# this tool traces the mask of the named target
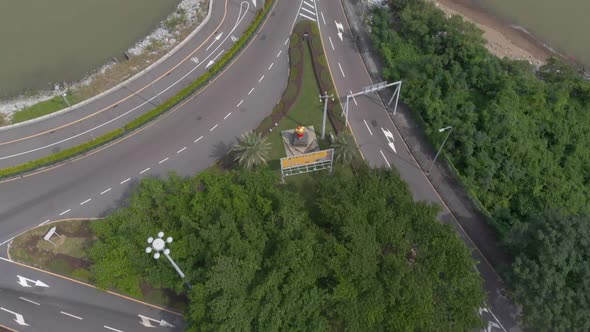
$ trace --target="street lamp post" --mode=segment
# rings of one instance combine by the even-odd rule
[[[322,127],[322,134],[321,139],[323,140],[325,137],[325,131],[327,115],[328,98],[331,98],[333,102],[334,100],[334,96],[333,94],[329,95],[328,96],[327,91],[325,91],[324,96],[320,95],[320,103],[324,98],[324,109]]]
[[[146,241],[152,246],[148,246],[145,250],[148,254],[155,250],[153,257],[157,260],[161,255],[162,252],[175,269],[181,278],[185,279],[185,275],[174,261],[170,256],[170,249],[166,248],[166,243],[170,243],[174,240],[171,236],[164,239],[164,232],[159,231],[157,238],[149,237]]]
[[[67,94],[65,91],[62,95],[62,96],[64,100],[68,106],[69,107],[71,107],[71,104],[69,102],[67,98]]]
[[[446,142],[449,137],[451,132],[453,128],[452,126],[447,126],[447,127],[439,129],[438,131],[441,132],[447,131],[448,129],[448,132],[436,155],[434,159],[431,164],[431,165],[426,173],[427,174],[429,174],[433,167]]]

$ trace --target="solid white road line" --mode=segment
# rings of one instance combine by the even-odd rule
[[[21,297],[18,298],[20,299],[27,302],[34,304],[39,306],[41,304],[34,301]]]
[[[326,25],[326,23],[323,12],[321,12],[322,22],[323,20],[324,25]]]
[[[213,59],[211,60],[214,62],[222,55],[225,50],[224,49]]]
[[[123,184],[131,180],[131,178],[127,178],[127,179],[119,183],[122,184]]]
[[[316,21],[315,19],[308,16],[302,13],[299,14],[299,15],[314,22],[316,22]]]
[[[341,65],[339,61],[338,65],[342,74],[343,77],[345,78],[346,77],[343,70]]]
[[[80,203],[80,205],[83,205],[91,201],[93,199],[90,198]]]
[[[145,169],[138,173],[141,174],[142,174],[150,170],[150,168],[147,168]]]
[[[158,162],[158,164],[161,164],[167,161],[168,160],[170,159],[167,157],[166,158]]]
[[[274,66],[274,62],[272,63],[271,64],[268,68],[268,70],[272,70],[270,69]]]
[[[43,225],[51,221],[49,220],[51,219],[49,219],[45,221],[39,224],[39,225]]]
[[[204,136],[200,136],[199,138],[194,141],[194,143],[196,143],[200,141],[203,137]]]
[[[83,318],[81,317],[76,316],[68,313],[66,312],[60,311],[61,314],[74,318],[79,320],[83,320]]]
[[[253,88],[249,91],[248,95],[252,95],[251,94],[254,90],[254,88]]]
[[[177,154],[179,154],[183,152],[183,151],[187,149],[187,147],[183,147],[183,148],[177,151]]]
[[[333,51],[335,50],[334,45],[330,36],[329,35],[329,40],[331,47]]]
[[[241,100],[237,105],[236,107],[240,107],[240,106],[244,101],[245,100]]]
[[[66,214],[71,211],[71,209],[67,209],[69,210],[66,210],[60,213],[59,215],[61,216],[65,214]]]
[[[281,54],[282,52],[282,50],[280,50],[277,55],[276,57],[278,58]]]
[[[259,83],[264,79],[264,75],[262,75],[258,81]]]
[[[103,195],[109,192],[109,190],[110,192],[112,188],[109,188],[100,193],[100,195]]]
[[[12,263],[12,260],[6,258],[0,257],[0,260]],[[6,241],[1,244],[0,245],[0,246],[4,244],[5,243],[10,242],[8,241],[13,240],[11,239],[7,241]]]
[[[230,112],[224,117],[224,121],[225,120],[230,116],[232,112]]]
[[[371,136],[373,136],[373,134],[366,121],[366,120],[363,119],[364,122]]]
[[[217,125],[219,124],[215,124],[209,131],[211,132],[212,131],[219,126]]]
[[[106,330],[107,329],[117,332],[125,332],[121,330],[119,330],[105,325],[103,326]]]
[[[382,151],[381,149],[380,152],[382,156],[389,168],[391,168],[391,166],[387,159],[386,158],[383,152]]]

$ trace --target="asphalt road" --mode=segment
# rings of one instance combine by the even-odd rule
[[[38,122],[11,129],[0,129],[0,168],[17,165],[28,161],[37,159],[86,142],[122,126],[168,99],[197,78],[203,75],[213,63],[226,53],[249,25],[254,17],[257,9],[251,1],[225,0],[213,0],[211,18],[195,36],[168,58],[147,72],[112,92],[87,104],[55,117]]]
[[[225,153],[241,133],[257,126],[278,101],[286,84],[288,69],[287,42],[294,19],[311,19],[319,22],[330,66],[341,98],[372,83],[350,35],[350,28],[339,2],[323,0],[286,1],[279,0],[261,31],[238,59],[204,90],[148,126],[124,139],[71,162],[17,179],[0,182],[0,248],[11,238],[35,225],[64,218],[104,216],[122,204],[137,181],[146,176],[163,176],[170,170],[186,176],[206,168]],[[441,219],[454,225],[462,239],[474,249],[474,256],[480,262],[477,267],[485,279],[488,292],[488,307],[479,310],[490,331],[517,329],[514,319],[505,308],[512,308],[498,293],[497,282],[499,278],[448,211],[409,151],[379,99],[374,96],[356,97],[350,104],[350,123],[365,158],[373,167],[395,167],[409,186],[415,199],[442,204]],[[96,291],[86,286],[76,290],[77,301],[92,304],[77,313],[66,311],[76,309],[68,304],[72,300],[55,294],[45,297],[54,305],[40,311],[40,306],[26,308],[21,297],[34,296],[15,286],[14,276],[19,271],[12,263],[0,264],[0,275],[8,277],[7,283],[0,283],[0,307],[10,310],[0,312],[0,324],[16,327],[13,312],[21,313],[31,327],[17,326],[24,331],[45,323],[58,310],[82,317],[114,317],[112,323],[131,324],[137,311],[123,311],[120,316],[109,312],[110,305],[120,299],[107,298],[102,302],[92,302]],[[120,105],[102,113],[102,121],[97,116],[80,122],[89,128],[122,114],[139,104]],[[229,0],[226,30],[228,35],[239,18],[245,2]],[[41,143],[28,139],[19,141],[35,149],[57,139],[47,134],[38,137]],[[62,319],[53,321],[59,331],[76,331],[69,322]],[[214,29],[209,39],[203,43],[213,57],[214,39],[222,31]],[[255,14],[248,7],[243,22],[234,31],[245,28]],[[55,132],[66,137],[73,132],[84,133],[84,128],[73,130],[74,125]],[[134,325],[125,325],[124,331],[141,330]],[[77,286],[63,284],[63,290]],[[25,159],[33,156],[37,152],[27,153]],[[3,159],[14,161],[22,156]],[[149,88],[141,92],[149,96]],[[337,36],[341,25],[342,38]],[[9,148],[12,143],[0,147]],[[135,96],[127,100],[142,98]],[[190,66],[184,72],[192,70]]]
[[[442,221],[452,225],[461,239],[472,249],[473,257],[478,263],[476,267],[484,279],[484,287],[487,293],[487,306],[478,310],[487,331],[518,331],[515,306],[502,294],[503,286],[501,279],[450,211],[430,182],[424,171],[412,154],[392,120],[392,108],[387,109],[377,94],[373,93],[349,99],[349,123],[363,156],[370,166],[375,167],[396,169],[411,191],[415,200],[437,204],[442,208],[438,217]],[[353,35],[341,1],[328,2],[319,2],[317,20],[321,30],[325,49],[331,70],[343,108],[345,107],[347,95],[356,93],[377,82],[372,81],[355,44],[357,38]],[[389,88],[391,96],[395,88]]]
[[[168,331],[183,331],[184,323],[181,315],[156,308],[103,292],[93,288],[11,263],[0,259],[0,293],[0,324],[17,330],[46,332],[51,331],[107,331],[109,327],[116,331],[137,331],[150,328],[146,325],[157,327],[163,326]],[[36,286],[37,281],[43,282],[40,286]]]
[[[279,99],[286,85],[288,74],[287,42],[293,25],[285,22],[293,22],[297,18],[298,2],[290,1],[279,1],[259,33],[237,59],[224,72],[199,94],[181,104],[164,116],[126,138],[69,163],[16,179],[0,182],[0,249],[4,249],[9,240],[16,235],[36,225],[55,220],[78,217],[97,217],[104,216],[117,207],[121,206],[137,181],[145,176],[164,176],[172,170],[182,175],[191,175],[203,170],[220,158],[235,143],[238,136],[247,130],[254,129],[270,112]],[[0,296],[0,306],[21,314],[31,320],[30,326],[38,326],[50,318],[35,318],[36,309],[14,305],[15,297],[31,295],[18,292],[12,296]],[[108,310],[112,299],[70,314],[82,317],[101,316],[100,310]],[[76,291],[80,302],[92,303],[94,291],[80,289]],[[15,276],[15,270],[13,265],[3,263],[0,267],[0,275]],[[15,327],[12,315],[0,313],[0,324]],[[60,331],[80,331],[63,320],[56,320]],[[54,299],[55,309],[67,307],[67,300]],[[0,284],[0,289],[10,294],[10,288]],[[19,326],[17,330],[28,331],[33,327]],[[124,332],[141,329],[129,326]]]

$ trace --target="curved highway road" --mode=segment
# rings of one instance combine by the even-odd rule
[[[204,25],[200,31],[169,57],[148,71],[124,84],[117,89],[87,104],[60,115],[14,128],[0,128],[0,168],[16,165],[43,157],[67,148],[81,144],[124,125],[140,115],[145,113],[172,96],[207,71],[212,64],[228,51],[249,25],[260,7],[255,7],[251,0],[211,0],[211,17],[208,23]]]
[[[50,221],[66,218],[102,217],[119,206],[139,179],[146,176],[163,176],[172,170],[182,175],[191,175],[206,168],[222,156],[244,131],[255,128],[277,103],[286,85],[288,74],[287,42],[293,25],[284,23],[295,21],[300,3],[296,1],[278,1],[261,30],[236,60],[216,79],[202,91],[149,125],[117,142],[71,162],[34,174],[0,183],[0,248],[4,254],[9,239],[33,226]],[[44,298],[37,297],[38,288],[19,287],[17,275],[34,280],[41,280],[49,285],[58,283],[57,278],[38,271],[21,272],[21,266],[2,259],[0,263],[0,275],[7,280],[0,282],[0,307],[10,311],[0,311],[0,324],[23,331],[80,331],[59,310],[81,317],[102,317],[103,313],[115,314],[110,308],[110,303],[117,303],[122,300],[113,296],[102,302],[89,302],[97,292],[88,287],[78,288],[75,294],[79,303],[90,303],[88,307],[79,306],[86,312],[71,312],[70,300],[55,293]],[[156,318],[161,314],[168,323],[172,321],[161,313],[144,313],[131,309],[116,313],[126,328],[118,328],[113,324],[91,324],[89,318],[76,323],[88,323],[84,331],[107,331],[104,325],[126,332],[144,329],[139,323],[138,314]],[[20,325],[12,312],[21,314],[28,326]],[[49,318],[54,317],[51,328],[44,328]],[[229,0],[230,6],[240,6],[241,2]],[[20,299],[20,297],[39,303],[38,305]],[[255,15],[250,10],[247,15]],[[105,316],[104,320],[113,319]]]
[[[104,216],[122,204],[135,183],[144,176],[163,176],[172,170],[182,175],[191,175],[206,168],[225,153],[241,133],[257,126],[279,99],[285,86],[288,73],[287,45],[292,25],[297,19],[311,19],[319,23],[330,67],[341,99],[351,92],[372,84],[352,40],[347,20],[339,1],[318,0],[278,1],[258,35],[231,65],[202,91],[149,125],[123,139],[65,164],[17,179],[0,182],[0,249],[14,236],[35,225],[63,218]],[[462,229],[417,164],[382,104],[373,98],[361,97],[351,102],[351,126],[363,153],[370,165],[378,167],[396,167],[413,192],[415,198],[439,204],[445,209],[439,218],[456,226],[460,235],[474,250],[474,255],[480,262],[477,267],[485,278],[489,307],[479,309],[487,325],[485,331],[518,330],[513,314],[513,305],[499,295],[501,282],[485,258]],[[35,305],[20,298],[35,301],[45,299],[36,297],[37,288],[23,289],[16,284],[21,267],[4,259],[0,263],[0,310],[0,324],[21,330],[40,331],[50,315],[59,315],[58,309],[67,307],[69,299],[55,293],[46,297],[54,306]],[[94,296],[93,288],[85,287],[77,292],[92,308],[87,308],[92,315],[110,317],[107,304],[126,301],[113,296],[99,303],[85,300]],[[245,3],[249,3],[243,22],[250,22],[253,16],[252,2],[228,0],[227,29],[232,29],[239,20]],[[142,330],[142,325],[137,325],[139,309],[116,312],[117,318],[107,318],[128,326],[120,331]],[[215,31],[200,49],[206,54],[213,49],[220,31]],[[57,278],[37,271],[29,271],[31,281],[44,278],[58,284]],[[170,316],[161,311],[141,314],[171,320]],[[18,325],[17,310],[21,310],[29,326]],[[97,322],[84,330],[108,331]],[[59,318],[59,330],[71,330],[66,321],[61,325]],[[19,141],[40,147],[33,140]],[[185,73],[203,61],[184,68]],[[149,88],[141,92],[149,95]]]

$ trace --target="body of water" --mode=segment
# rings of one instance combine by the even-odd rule
[[[80,80],[88,73],[104,64],[113,57],[121,58],[124,51],[147,35],[174,10],[181,0],[10,0],[0,2],[0,40],[2,44],[0,55],[0,98],[12,97],[28,91],[32,92],[53,87],[54,82],[67,82]]]
[[[590,12],[590,0],[477,0],[476,2],[489,11],[527,30],[560,53],[568,57],[573,57],[590,68],[590,38],[587,33],[590,29],[590,20],[587,16]]]

